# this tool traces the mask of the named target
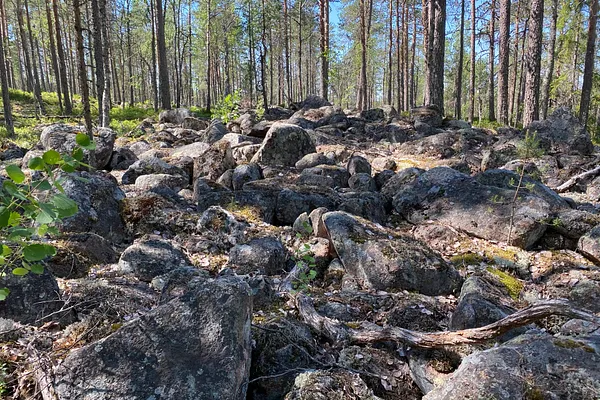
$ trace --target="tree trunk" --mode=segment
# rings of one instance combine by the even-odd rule
[[[104,80],[104,67],[102,51],[103,45],[100,12],[98,0],[92,0],[91,3],[92,8],[93,30],[93,39],[94,58],[96,66],[95,72],[96,80],[96,86],[99,114],[98,116],[99,124],[102,125],[103,102]]]
[[[580,104],[580,111],[579,120],[585,125],[587,125],[589,112],[590,102],[593,80],[595,56],[597,32],[596,31],[598,9],[599,7],[598,0],[591,0],[590,12],[588,28],[588,34],[583,79],[582,90]]]
[[[457,71],[455,91],[455,107],[454,114],[456,119],[459,120],[461,119],[462,107],[462,88],[463,74],[464,52],[464,34],[465,0],[461,0],[460,30],[459,33],[459,58],[458,62]]]
[[[50,0],[45,0],[46,11],[46,15],[48,27],[50,48],[52,66],[56,82],[56,90],[58,99],[59,107],[61,114],[64,112],[61,91],[60,73],[59,70],[54,37],[53,31],[53,25],[50,7]]]
[[[210,30],[211,10],[211,0],[207,0],[207,11],[206,36],[206,47],[207,69],[207,88],[206,109],[210,114],[211,108],[211,53],[210,49],[211,45],[211,34]]]
[[[499,48],[499,59],[498,82],[498,118],[500,123],[505,125],[508,124],[508,83],[509,61],[510,26],[510,12],[511,0],[500,0],[500,25]]]
[[[260,56],[261,68],[261,79],[262,93],[264,111],[268,109],[267,91],[266,84],[266,71],[265,71],[267,47],[266,39],[266,35],[265,0],[262,0],[262,21],[261,44],[261,52]]]
[[[4,55],[4,32],[0,31],[0,81],[2,93],[2,97],[4,114],[4,123],[7,130],[8,137],[10,138],[14,137],[14,129],[11,105],[10,99],[8,79],[5,60]],[[0,9],[4,9],[4,0],[0,0]]]
[[[518,71],[519,49],[519,31],[520,27],[519,23],[521,4],[521,2],[517,2],[517,11],[515,15],[515,28],[514,51],[514,59],[512,73],[512,83],[509,87],[509,121],[512,125],[512,121],[516,121],[515,116],[516,114],[515,109],[516,95],[518,87]]]
[[[539,119],[539,94],[540,78],[541,56],[543,13],[544,4],[543,0],[532,0],[531,4],[528,33],[528,46],[526,58],[526,73],[523,121],[523,126],[526,127],[532,122]]]
[[[469,114],[468,119],[470,123],[474,123],[475,103],[475,43],[476,15],[475,0],[471,0],[471,46],[470,53],[471,51],[470,80],[470,101]]]
[[[30,51],[31,48],[25,31],[23,19],[23,9],[20,0],[17,0],[15,5],[19,32],[20,34],[22,48],[24,56],[25,65],[28,83],[33,89],[34,94],[40,113],[45,114],[45,108],[41,96],[41,91],[37,71],[35,57]]]
[[[546,119],[548,114],[550,91],[554,70],[556,38],[556,28],[558,13],[558,0],[553,0],[552,5],[552,13],[550,29],[550,42],[548,52],[548,69],[544,81],[541,103],[542,119]]]
[[[72,114],[72,105],[70,95],[67,75],[66,60],[62,42],[62,33],[58,9],[58,0],[52,0],[54,18],[55,22],[56,43],[58,58],[58,62],[60,74],[60,81],[64,98],[65,114],[68,115]]]
[[[393,72],[392,68],[393,64],[392,62],[393,46],[393,8],[393,0],[389,0],[389,11],[388,15],[389,27],[388,55],[388,64],[387,87],[387,104],[392,105],[392,92]],[[398,29],[397,36],[400,36],[401,33]],[[397,51],[400,55],[400,49],[398,46]]]
[[[442,115],[444,115],[444,70],[445,36],[446,0],[428,0],[429,6],[429,14],[430,28],[428,34],[428,52],[426,56],[426,82],[425,105],[436,105],[439,109]]]
[[[102,119],[99,126],[106,127],[110,126],[111,94],[111,68],[110,45],[110,41],[107,24],[109,20],[109,12],[107,8],[106,0],[98,0],[100,15],[100,23],[101,35],[103,43],[102,48],[103,70],[104,68],[103,76],[104,80],[102,96]]]
[[[93,130],[90,107],[89,90],[88,86],[87,71],[85,63],[83,31],[81,23],[80,0],[73,0],[75,38],[76,42],[77,55],[79,79],[83,110],[83,114],[87,133],[91,140],[93,138]]]
[[[321,78],[321,95],[324,99],[328,100],[329,78],[329,0],[319,0],[319,10],[320,44]],[[391,27],[390,29],[390,36],[391,34]]]
[[[151,74],[153,94],[153,100],[154,110],[158,112],[159,104],[158,96],[157,71],[157,63],[158,63],[156,55],[156,14],[154,8],[154,0],[149,0],[150,7],[150,11],[151,39],[151,45],[152,63]]]
[[[165,21],[163,5],[163,0],[156,0],[155,12],[156,16],[156,33],[157,47],[158,69],[160,100],[161,108],[167,110],[171,109],[171,103],[168,68],[165,37]],[[209,0],[208,4],[210,4],[210,0]]]
[[[494,100],[495,96],[494,85],[494,74],[495,52],[495,17],[496,13],[495,8],[495,0],[491,0],[490,10],[489,33],[490,46],[489,51],[489,69],[488,102],[488,121],[495,121],[495,109]]]

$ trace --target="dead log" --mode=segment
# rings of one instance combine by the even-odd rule
[[[580,182],[586,179],[592,178],[600,174],[600,165],[590,170],[582,173],[572,177],[564,183],[557,187],[552,189],[558,193],[562,193],[566,191]]]
[[[516,312],[494,323],[482,327],[455,331],[431,332],[419,332],[397,327],[383,327],[370,323],[362,323],[360,329],[354,329],[336,320],[321,315],[316,312],[311,299],[304,295],[298,295],[295,300],[299,314],[307,324],[334,342],[345,342],[359,344],[365,344],[386,341],[400,342],[413,347],[427,348],[480,343],[493,339],[515,328],[527,325],[547,317],[556,315],[585,320],[600,324],[600,318],[590,312],[572,307],[568,302],[560,300],[553,300],[541,302]]]

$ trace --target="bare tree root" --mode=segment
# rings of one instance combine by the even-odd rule
[[[304,322],[334,342],[346,342],[360,344],[365,344],[384,341],[400,342],[415,347],[426,348],[481,343],[496,338],[512,329],[530,324],[550,316],[556,315],[585,320],[600,324],[600,318],[590,312],[572,307],[568,302],[560,300],[552,300],[539,303],[516,312],[494,323],[482,327],[455,331],[433,332],[419,332],[397,327],[383,327],[370,323],[363,323],[360,329],[354,329],[336,320],[321,315],[316,312],[312,300],[304,295],[298,295],[295,300],[297,309]]]

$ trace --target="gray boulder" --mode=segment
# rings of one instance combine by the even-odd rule
[[[310,153],[301,158],[295,165],[296,169],[301,171],[305,169],[315,167],[321,165],[335,165],[335,160],[328,157],[321,153]]]
[[[233,171],[232,180],[232,185],[234,190],[241,190],[244,184],[248,182],[259,180],[263,177],[261,171],[259,164],[250,164],[238,165]]]
[[[533,122],[529,125],[528,130],[536,132],[537,136],[541,143],[542,148],[553,153],[557,152],[566,154],[589,155],[593,153],[594,147],[589,134],[585,127],[571,111],[564,106],[555,110],[546,120]]]
[[[200,119],[192,117],[185,117],[182,123],[182,128],[196,131],[200,131],[206,129],[209,123],[205,120]]]
[[[85,128],[82,126],[74,126],[62,124],[53,124],[43,129],[40,135],[40,141],[45,151],[53,149],[64,155],[70,154],[77,145],[76,140],[76,135],[80,133],[85,133]],[[116,137],[116,133],[111,128],[98,128],[94,133],[94,142],[97,148],[93,151],[94,157],[91,166],[97,169],[104,169],[108,164],[111,158]],[[89,154],[89,150],[84,150],[84,162],[90,162]]]
[[[229,277],[216,280],[199,279],[188,284],[188,290],[182,295],[130,322],[106,338],[71,352],[54,372],[55,389],[58,398],[66,400],[85,399],[126,400],[166,399],[201,400],[242,399],[246,397],[251,355],[251,329],[252,303],[248,285],[237,278]]]
[[[296,377],[292,390],[285,396],[285,400],[303,400],[350,399],[373,400],[381,400],[381,398],[374,395],[372,390],[367,386],[358,373],[341,370],[316,370],[302,373]]]
[[[371,109],[365,110],[360,113],[360,117],[364,119],[368,122],[382,122],[386,119],[385,114],[383,109],[379,108],[373,108],[375,109]]]
[[[177,191],[187,187],[189,184],[187,177],[182,177],[181,175],[159,174],[149,174],[140,176],[135,180],[135,188],[144,191],[148,191],[159,188],[168,188]]]
[[[313,167],[304,169],[301,174],[301,176],[306,175],[317,175],[325,177],[331,178],[334,187],[342,187],[340,188],[348,187],[348,181],[350,177],[347,169],[334,165],[320,165]]]
[[[371,175],[371,166],[367,159],[361,156],[352,156],[348,161],[346,168],[351,176],[358,173],[365,173]]]
[[[228,133],[227,129],[220,119],[214,119],[210,124],[205,131],[203,135],[203,141],[212,144],[221,139]]]
[[[211,145],[210,148],[201,155],[194,159],[194,181],[201,177],[205,177],[211,180],[215,181],[227,170],[235,168],[236,164],[232,152],[231,147],[229,142],[225,140],[219,140]]]
[[[552,206],[542,198],[532,193],[521,192],[513,204],[515,189],[511,190],[482,184],[474,178],[447,167],[438,167],[425,172],[409,183],[400,187],[393,198],[393,209],[412,223],[419,224],[425,221],[434,221],[451,226],[473,236],[491,240],[508,240],[510,231],[510,244],[527,250],[543,235],[547,228],[546,224],[551,215]]]
[[[578,242],[577,248],[579,252],[583,254],[587,257],[596,262],[600,262],[600,225],[597,225],[591,230],[580,238]]]
[[[154,237],[149,237],[137,241],[123,252],[119,260],[118,267],[121,272],[134,275],[142,281],[149,282],[155,277],[166,273],[179,267],[185,266],[191,264],[186,255],[172,242]]]
[[[186,118],[193,117],[191,111],[185,108],[176,108],[178,109],[167,110],[163,110],[159,115],[159,123],[169,123],[179,125],[183,124]]]
[[[271,165],[292,166],[305,155],[316,151],[315,147],[305,130],[295,125],[277,122],[269,130],[261,146],[250,162],[265,165]]]
[[[129,168],[132,164],[138,160],[138,158],[133,151],[128,148],[122,147],[114,150],[108,166],[109,170],[125,170]]]
[[[182,169],[166,162],[161,159],[154,157],[138,160],[130,166],[121,178],[122,184],[134,184],[139,177],[144,175],[159,174],[176,175],[186,180],[190,180],[188,174]]]
[[[125,198],[125,194],[118,186],[115,178],[108,174],[97,172],[79,172],[62,176],[65,180],[62,184],[66,195],[78,204],[78,212],[74,215],[63,220],[59,228],[64,232],[86,232],[95,233],[113,242],[120,242],[126,237],[124,224],[120,213],[121,203]]]
[[[381,290],[413,290],[428,295],[448,294],[457,291],[462,281],[457,271],[443,260],[441,256],[422,243],[412,238],[395,234],[344,212],[331,212],[323,215],[323,222],[329,234],[329,238],[346,271],[355,277],[363,287]]]
[[[377,191],[377,186],[374,179],[372,178],[370,174],[364,173],[357,173],[352,175],[348,181],[349,188],[355,191],[362,192],[373,192]]]
[[[324,99],[323,97],[315,95],[309,95],[307,98],[300,102],[291,104],[290,107],[291,110],[298,110],[306,108],[307,109],[315,109],[326,106],[333,106],[330,102]]]
[[[262,275],[277,275],[282,273],[287,269],[286,266],[288,258],[287,252],[280,240],[272,237],[267,237],[263,238],[255,239],[247,243],[234,246],[229,253],[229,264],[235,267],[236,271],[240,274],[248,274],[258,271]]]
[[[472,354],[464,359],[459,367],[446,382],[427,394],[423,400],[484,399],[510,400],[517,399],[581,399],[592,400],[600,397],[600,336],[592,336],[588,338],[554,337],[547,334],[525,334],[497,347]]]

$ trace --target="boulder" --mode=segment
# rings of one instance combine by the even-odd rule
[[[323,97],[315,95],[310,95],[302,101],[297,103],[292,103],[289,108],[294,111],[306,108],[307,109],[315,109],[326,106],[333,106],[330,102],[324,99]]]
[[[400,187],[393,198],[393,209],[412,223],[418,224],[428,221],[435,221],[450,226],[473,236],[491,240],[508,240],[510,235],[510,244],[527,250],[545,233],[552,209],[551,205],[542,198],[532,193],[521,192],[513,203],[516,191],[482,184],[474,178],[447,167],[436,167],[420,175],[410,183]]]
[[[146,174],[138,177],[135,181],[135,188],[142,191],[148,191],[160,188],[168,188],[177,191],[187,187],[189,185],[189,181],[187,178],[180,175],[160,174]]]
[[[185,108],[177,108],[170,110],[164,110],[160,112],[159,117],[159,123],[163,124],[165,123],[169,123],[177,125],[182,125],[186,118],[193,117],[191,111]]]
[[[271,165],[292,166],[305,155],[316,151],[315,147],[305,130],[295,125],[277,122],[269,130],[261,146],[252,159],[252,163],[257,163],[263,165]]]
[[[444,261],[441,256],[422,243],[412,238],[394,233],[378,227],[373,224],[344,212],[331,212],[323,215],[323,222],[327,230],[331,242],[346,271],[355,277],[363,287],[378,290],[403,290],[416,291],[428,295],[450,294],[458,290],[462,282],[459,273],[451,266]]]
[[[136,156],[139,156],[144,153],[152,149],[152,146],[145,140],[140,140],[130,144],[128,147]]]
[[[587,233],[579,239],[577,247],[578,251],[587,257],[596,262],[600,262],[600,225],[597,225]]]
[[[360,117],[364,119],[368,122],[384,122],[386,118],[385,114],[383,109],[379,108],[375,108],[373,109],[364,110],[360,113]]]
[[[159,174],[176,175],[186,180],[190,180],[188,174],[182,169],[155,157],[151,157],[138,160],[130,166],[121,178],[122,184],[134,184],[139,177],[145,175]]]
[[[110,400],[169,399],[193,400],[200,399],[242,399],[246,397],[251,355],[251,329],[252,303],[248,285],[234,276],[213,280],[200,279],[189,283],[187,291],[167,303],[128,323],[106,338],[71,352],[54,371],[55,389],[58,399],[101,399]]]
[[[177,159],[187,157],[194,159],[198,158],[203,154],[210,148],[209,144],[202,142],[192,143],[187,145],[181,146],[171,151],[170,156],[173,159]]]
[[[258,164],[245,164],[237,166],[233,171],[232,180],[232,185],[234,190],[241,190],[244,184],[248,182],[259,180],[262,178],[262,175],[260,167]]]
[[[0,288],[7,288],[11,291],[8,296],[4,301],[0,301],[0,318],[11,319],[24,324],[39,325],[52,321],[59,321],[65,313],[57,313],[65,303],[61,298],[59,288],[56,279],[47,271],[41,274],[36,274],[30,273],[24,276],[16,276],[8,271],[5,275],[0,277]],[[51,314],[55,314],[48,318]]]
[[[119,148],[116,148],[113,152],[107,169],[114,170],[125,170],[129,168],[132,164],[138,160],[138,158],[133,151],[128,148],[123,147]]]
[[[77,145],[75,138],[77,134],[86,132],[84,126],[74,126],[63,124],[55,124],[47,126],[43,129],[40,135],[40,142],[45,150],[56,150],[62,155],[70,155],[73,150]],[[108,164],[112,155],[114,145],[116,137],[116,133],[111,128],[98,128],[94,133],[94,142],[96,146],[93,159],[91,166],[97,169],[104,169]],[[84,150],[84,162],[90,163],[89,150]]]
[[[371,175],[371,166],[367,159],[361,156],[353,156],[348,160],[346,168],[351,176],[358,173],[365,173]]]
[[[381,398],[374,395],[372,390],[367,386],[358,373],[352,372],[345,370],[316,370],[302,373],[296,377],[292,390],[285,396],[284,400],[309,400],[342,399],[381,400]]]
[[[594,147],[589,134],[585,127],[569,109],[565,107],[560,107],[553,112],[546,120],[533,122],[527,127],[529,131],[535,131],[538,139],[542,148],[553,153],[559,153],[579,155],[589,155],[593,153]]]
[[[62,184],[66,195],[78,204],[78,212],[74,215],[63,220],[59,228],[64,232],[86,232],[98,234],[112,242],[121,242],[126,238],[125,229],[120,212],[122,199],[125,199],[125,194],[118,186],[115,178],[108,174],[99,172],[78,172],[71,174],[66,174],[62,176],[64,180]]]
[[[206,129],[202,137],[203,141],[207,143],[212,144],[222,139],[228,132],[228,131],[224,124],[218,119],[214,119]]]
[[[118,258],[117,254],[111,245],[109,241],[96,234],[85,232],[65,235],[54,243],[58,253],[51,260],[47,261],[47,266],[53,276],[71,279],[85,277],[88,273],[91,266],[96,265],[104,265],[116,262]]]
[[[236,271],[240,274],[247,274],[257,272],[262,275],[276,275],[281,274],[287,270],[286,266],[288,258],[287,252],[280,240],[272,237],[267,237],[263,238],[255,239],[247,243],[234,246],[229,253],[229,264],[235,267]]]
[[[310,153],[301,158],[297,163],[296,161],[295,168],[300,171],[305,169],[315,167],[321,165],[335,165],[335,160],[328,157],[321,153]]]
[[[219,140],[211,145],[210,148],[201,155],[194,159],[194,181],[201,177],[205,177],[211,180],[215,181],[227,170],[235,168],[236,165],[229,142],[225,140]]]
[[[510,400],[517,399],[597,399],[600,395],[600,358],[598,354],[600,347],[600,336],[592,336],[588,338],[554,337],[547,334],[526,334],[518,337],[500,346],[474,353],[463,359],[460,366],[445,383],[428,393],[423,400],[484,399]]]
[[[186,117],[184,118],[182,123],[181,124],[183,129],[188,129],[196,131],[200,131],[206,129],[208,126],[208,122],[205,120],[200,119],[193,117],[189,116],[191,117]]]
[[[320,207],[332,208],[334,202],[327,192],[322,193],[314,192],[311,190],[294,190],[286,188],[278,192],[275,213],[276,221],[282,225],[292,226],[298,216],[305,212],[309,213],[313,210]]]
[[[301,176],[306,175],[317,175],[325,177],[331,178],[332,180],[333,187],[342,187],[340,188],[348,187],[348,181],[350,176],[348,172],[345,168],[334,165],[320,165],[313,167],[304,169],[301,174]]]
[[[355,191],[362,192],[373,192],[377,191],[377,186],[374,179],[372,178],[370,174],[364,173],[357,173],[352,175],[348,181],[349,188]]]
[[[118,269],[122,272],[128,274],[132,274],[142,281],[149,282],[155,277],[166,273],[180,267],[189,265],[190,261],[180,248],[172,242],[155,237],[148,237],[136,241],[133,245],[129,246],[121,255],[118,265]]]
[[[423,123],[435,128],[438,128],[442,126],[443,118],[440,111],[439,107],[436,105],[431,105],[427,106],[424,106],[412,108],[411,114],[415,121],[415,123]]]

